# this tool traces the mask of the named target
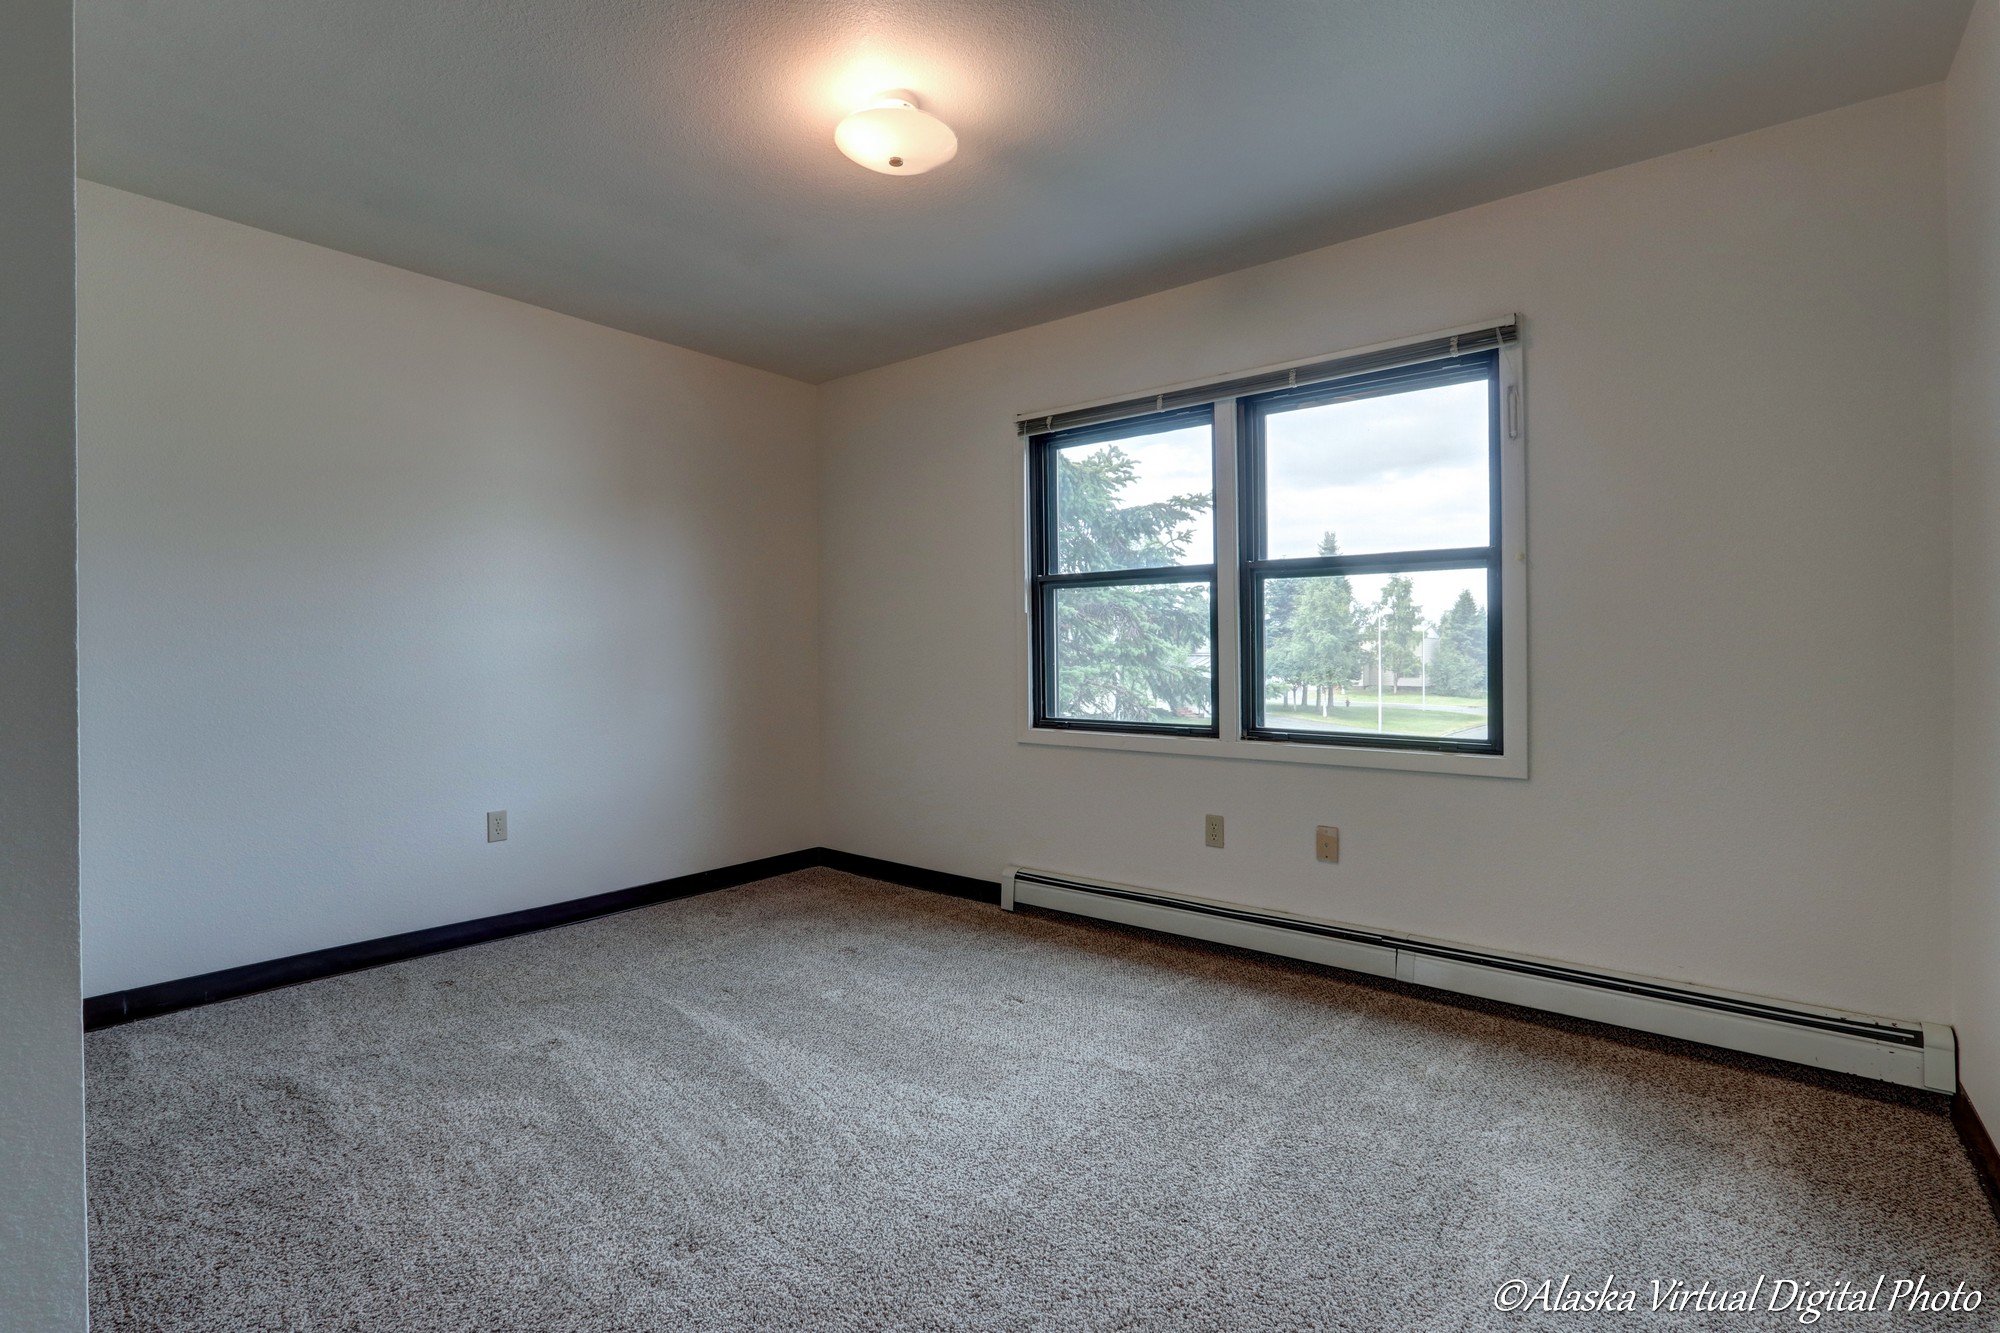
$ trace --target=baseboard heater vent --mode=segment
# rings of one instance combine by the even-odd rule
[[[1297,959],[1943,1093],[1956,1091],[1955,1039],[1951,1027],[1792,1006],[1772,1001],[1481,950],[1039,870],[1009,867],[1002,884],[1002,908],[1025,904]]]

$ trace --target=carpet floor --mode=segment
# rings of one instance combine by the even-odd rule
[[[1935,1104],[1576,1024],[1537,1022],[1291,964],[1043,914],[1020,913],[819,870],[109,1029],[87,1038],[93,1327],[102,1330],[251,1330],[1474,1329],[1602,1324],[1725,1329],[1800,1327],[1798,1314],[1652,1310],[1653,1283],[1772,1284],[1914,1280],[1984,1291],[1977,1313],[1827,1314],[1818,1327],[2000,1327],[2000,1230]],[[1637,1289],[1637,1311],[1614,1320],[1494,1309],[1497,1288],[1569,1276],[1572,1288]]]

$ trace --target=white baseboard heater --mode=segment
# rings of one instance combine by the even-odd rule
[[[1308,918],[1028,868],[1010,867],[1002,882],[1002,908],[1026,904],[1360,972],[1764,1056],[1944,1093],[1956,1091],[1955,1037],[1950,1026],[1824,1010],[1358,928]]]

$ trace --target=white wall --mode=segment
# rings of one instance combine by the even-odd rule
[[[1949,657],[1941,90],[1932,86],[852,377],[822,387],[823,654],[829,843],[989,879],[1015,861],[1621,969],[1889,1015],[1944,1018]],[[1016,743],[1018,453],[1011,414],[1432,330],[1510,310],[1527,326],[1533,776],[1526,782],[1055,749]],[[1319,822],[1343,827],[1343,864],[1317,865],[1310,836]],[[1203,849],[1200,815],[1229,817],[1229,849]]]
[[[1955,635],[1952,866],[1953,1018],[1958,1030],[1962,1085],[1990,1124],[2000,1125],[2000,895],[2000,4],[1982,0],[1974,10],[1947,85],[1947,142],[1952,370],[1952,510]]]
[[[74,369],[75,334],[71,5],[68,0],[27,0],[9,7],[0,52],[0,1329],[64,1333],[86,1327],[82,1080],[77,905],[77,747]]]
[[[816,479],[813,390],[798,384],[95,185],[81,187],[84,989],[92,993],[639,883],[819,842],[988,878],[1010,862],[1046,865],[1395,929],[1871,1012],[1931,1018],[1992,1012],[1993,899],[1980,782],[2000,768],[2000,724],[1963,688],[1952,726],[1950,584],[1957,573],[1960,680],[1992,658],[2000,619],[1978,611],[2000,568],[1968,497],[2000,489],[1965,430],[1991,387],[1962,360],[1985,355],[1960,325],[1960,548],[1947,551],[1943,92],[1907,93],[835,382],[820,390]],[[1027,747],[1015,743],[1017,412],[1418,332],[1510,309],[1529,329],[1533,776],[1527,783]],[[1951,87],[1955,154],[1991,152],[1992,94],[1971,41]],[[1948,776],[1954,734],[1960,782],[1957,997],[1946,978]],[[1343,865],[1315,864],[1309,834],[1322,821],[1346,830]],[[1199,814],[1230,816],[1230,849],[1200,848]],[[485,845],[481,812],[509,808],[513,840]],[[1961,240],[1977,202],[1970,187],[1954,201]],[[1969,1033],[1968,1069],[2000,1064]]]
[[[80,190],[80,447],[84,989],[94,993],[605,891],[812,845],[818,841],[813,390],[802,384],[86,182]],[[510,811],[510,841],[485,843],[484,811]]]

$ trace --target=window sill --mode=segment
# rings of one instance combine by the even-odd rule
[[[1286,763],[1522,779],[1529,775],[1524,748],[1517,742],[1508,753],[1497,755],[1449,753],[1227,738],[1144,735],[1026,727],[1017,736],[1021,744],[1123,751],[1237,761]]]

